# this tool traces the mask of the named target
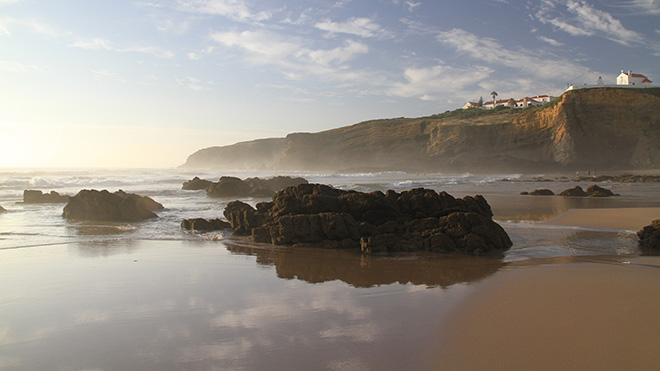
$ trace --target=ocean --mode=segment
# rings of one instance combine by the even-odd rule
[[[8,211],[0,215],[0,370],[64,369],[69,370],[365,370],[436,369],[434,357],[448,340],[442,337],[454,310],[494,279],[528,267],[583,262],[620,267],[647,266],[650,262],[635,263],[639,254],[635,230],[556,225],[552,220],[573,209],[660,207],[660,187],[656,184],[600,183],[621,196],[599,199],[521,196],[519,192],[548,187],[556,192],[589,183],[555,179],[551,174],[530,175],[416,174],[397,172],[351,174],[294,172],[208,171],[173,169],[58,170],[0,169],[0,204]],[[431,256],[364,256],[355,251],[281,247],[253,243],[243,238],[232,238],[231,232],[191,233],[180,228],[182,218],[219,218],[229,200],[208,198],[204,191],[182,191],[183,182],[196,176],[215,181],[221,176],[269,178],[278,175],[301,176],[310,182],[363,191],[425,187],[459,196],[482,194],[490,203],[496,220],[509,233],[514,246],[501,257]],[[26,188],[72,195],[83,189],[121,190],[151,197],[165,206],[157,219],[136,223],[66,221],[62,216],[63,204],[22,204],[22,195]],[[253,205],[264,199],[243,199]]]
[[[231,171],[209,171],[170,169],[38,170],[24,169],[0,170],[0,203],[8,212],[0,216],[0,249],[96,241],[168,240],[185,241],[206,240],[225,241],[232,237],[227,231],[207,233],[191,233],[180,228],[181,220],[188,218],[223,218],[223,210],[230,199],[214,199],[207,197],[204,191],[187,191],[181,189],[183,182],[196,176],[215,181],[221,176],[252,177],[268,178],[279,175],[300,176],[312,183],[328,184],[337,188],[367,192],[392,189],[398,191],[421,187],[447,192],[455,197],[479,194],[484,195],[491,205],[495,220],[504,226],[514,241],[514,247],[507,253],[506,260],[515,260],[520,258],[588,254],[635,253],[634,231],[602,231],[585,228],[561,228],[537,223],[555,217],[573,208],[640,207],[660,206],[660,191],[656,184],[600,184],[622,196],[608,199],[576,199],[572,198],[519,196],[520,192],[543,188],[554,188],[554,192],[580,185],[586,188],[588,182],[552,181],[557,176],[541,174],[530,176],[518,174],[483,175],[469,174],[423,174],[392,172],[346,174],[334,173]],[[82,189],[106,189],[112,192],[119,190],[150,197],[164,205],[165,209],[158,212],[159,218],[139,223],[107,223],[76,221],[68,221],[61,216],[64,204],[22,204],[23,191],[28,189],[39,190],[45,192],[56,191],[61,194],[74,195]],[[253,205],[266,199],[242,199]],[[593,244],[603,247],[594,249]]]

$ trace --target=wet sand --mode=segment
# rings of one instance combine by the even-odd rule
[[[553,219],[543,222],[543,224],[568,226],[615,229],[637,231],[650,224],[654,219],[660,219],[660,208],[602,208],[598,209],[573,209]]]
[[[533,260],[511,265],[475,286],[475,292],[452,310],[445,319],[440,343],[431,368],[447,370],[548,370],[657,369],[660,359],[657,347],[660,342],[660,257],[619,256],[615,257],[569,257]],[[637,231],[660,216],[660,208],[623,208],[619,209],[574,209],[542,224]]]
[[[660,311],[660,258],[640,258],[626,260],[555,264],[502,271],[478,285],[477,292],[458,305],[447,318],[434,368],[448,370],[582,370],[625,369],[646,370],[657,369],[660,359],[657,347],[660,342],[660,322],[657,315]]]

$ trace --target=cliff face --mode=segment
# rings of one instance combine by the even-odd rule
[[[607,169],[660,168],[660,97],[627,89],[607,89],[572,90],[550,106],[522,112],[507,110],[497,112],[457,111],[423,118],[374,120],[318,133],[295,133],[283,138],[240,143],[232,146],[206,148],[190,156],[184,166],[233,169],[251,168],[319,170],[366,169],[425,171],[536,171],[552,169]],[[657,94],[657,89],[647,89]]]

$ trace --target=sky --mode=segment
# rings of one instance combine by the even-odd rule
[[[643,74],[660,86],[660,0],[616,0],[612,1],[558,0],[525,1],[505,0],[344,0],[340,1],[204,0],[0,0],[0,167],[177,167],[198,149],[269,137],[282,137],[291,132],[317,132],[378,118],[425,116],[459,108],[468,101],[489,100],[493,90],[502,98],[561,94],[569,84],[594,84],[600,76],[606,84],[613,84],[621,69]]]

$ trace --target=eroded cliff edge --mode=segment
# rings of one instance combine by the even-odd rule
[[[190,168],[304,170],[337,171],[351,169],[430,171],[528,171],[572,169],[641,169],[660,168],[660,88],[628,89],[603,88],[569,91],[556,101],[540,108],[524,110],[459,110],[421,118],[403,118],[375,120],[317,133],[293,133],[284,138],[263,139],[226,146],[202,149],[191,155],[183,166]]]

